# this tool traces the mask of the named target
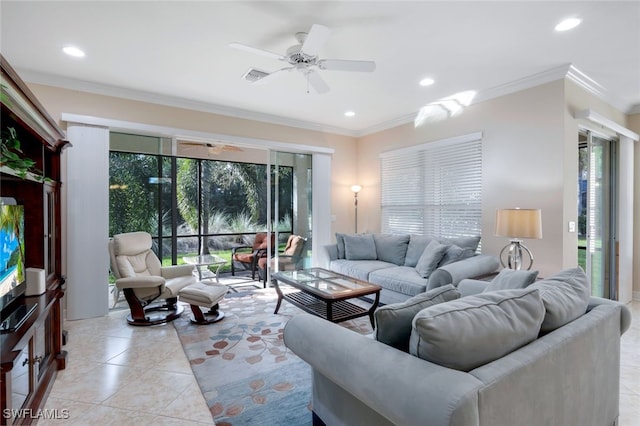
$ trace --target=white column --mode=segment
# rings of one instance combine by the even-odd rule
[[[66,306],[66,319],[73,320],[103,316],[108,313],[108,282],[109,262],[108,249],[109,197],[108,189],[109,179],[109,129],[70,123],[67,127],[67,136],[73,147],[66,150],[67,176],[65,188],[66,207],[67,275]]]
[[[313,219],[312,256],[312,265],[321,267],[326,265],[328,261],[325,257],[322,246],[331,244],[331,187],[332,183],[331,176],[331,156],[327,154],[314,154],[312,162],[312,191],[313,195],[312,206],[313,210],[312,215]]]
[[[633,292],[633,241],[634,231],[633,227],[634,187],[634,141],[629,137],[620,135],[619,142],[619,175],[618,179],[619,185],[618,233],[619,253],[619,261],[618,272],[619,276],[618,287],[618,300],[626,304],[632,300]]]

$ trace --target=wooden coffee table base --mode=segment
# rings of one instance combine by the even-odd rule
[[[276,280],[273,281],[278,297],[274,314],[277,314],[283,299],[293,304],[308,313],[313,314],[335,323],[344,321],[368,315],[373,328],[374,326],[374,313],[378,305],[380,295],[379,291],[375,293],[375,299],[369,310],[345,300],[326,300],[302,291],[296,291],[285,293],[281,291]]]

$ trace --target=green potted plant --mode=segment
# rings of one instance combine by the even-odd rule
[[[37,180],[43,181],[44,177],[42,172],[34,167],[35,163],[32,159],[24,157],[21,148],[21,144],[17,136],[16,130],[12,127],[8,127],[1,131],[0,148],[0,166],[8,168],[17,176],[23,179],[27,178],[29,174]]]

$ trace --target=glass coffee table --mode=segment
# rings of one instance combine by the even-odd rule
[[[215,279],[216,283],[219,283],[219,272],[221,267],[226,264],[226,260],[220,256],[208,254],[209,255],[185,256],[183,258],[184,262],[188,264],[195,265],[198,271],[199,281],[211,280]],[[215,273],[213,273],[207,268],[210,266],[217,266]]]
[[[274,313],[277,314],[283,299],[293,304],[306,312],[316,315],[335,323],[368,315],[373,328],[374,325],[374,312],[378,305],[381,287],[377,285],[321,268],[311,268],[297,271],[283,271],[272,274],[273,282],[278,296],[278,300]],[[375,295],[375,299],[369,309],[359,306],[347,300],[369,295]],[[281,283],[294,287],[298,291],[283,292],[279,285]]]

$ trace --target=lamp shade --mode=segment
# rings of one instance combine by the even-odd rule
[[[514,208],[512,209],[500,209],[496,211],[496,222],[495,235],[498,236],[514,238],[525,238],[538,239],[542,238],[541,209],[526,209]]]
[[[357,194],[359,192],[362,190],[362,186],[360,185],[355,184],[351,186],[351,191]]]

